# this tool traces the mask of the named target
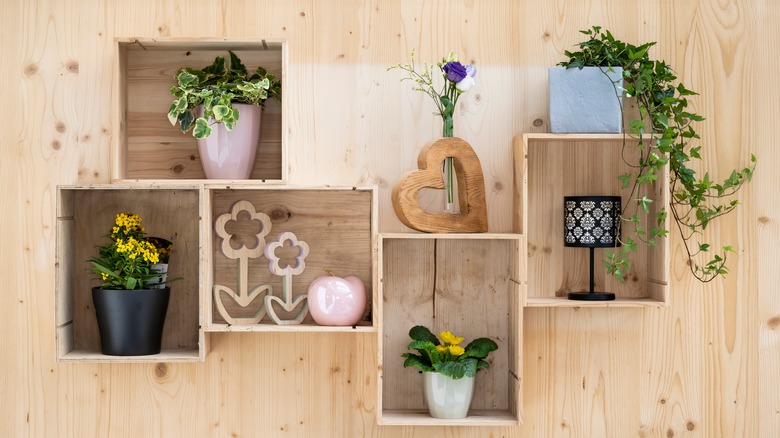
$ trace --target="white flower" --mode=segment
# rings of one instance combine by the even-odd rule
[[[461,80],[461,81],[456,84],[456,88],[460,93],[464,93],[468,91],[475,83],[475,81],[473,77],[468,75]]]

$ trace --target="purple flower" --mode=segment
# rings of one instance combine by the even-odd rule
[[[472,64],[470,64],[465,67],[468,76],[473,78],[475,76],[476,72],[476,67]]]
[[[468,75],[467,68],[457,61],[449,62],[442,66],[442,69],[446,75],[448,80],[452,82],[457,83],[461,81]]]

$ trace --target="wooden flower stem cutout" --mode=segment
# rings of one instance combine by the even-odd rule
[[[443,233],[458,232],[467,233],[488,231],[488,219],[487,215],[484,180],[479,159],[474,151],[468,143],[458,137],[445,137],[427,143],[422,149],[418,157],[418,170],[408,172],[394,185],[392,193],[392,204],[398,218],[408,227],[425,232]],[[460,210],[460,214],[437,214],[424,212],[419,204],[418,194],[422,188],[445,189],[441,169],[442,163],[446,157],[453,157],[456,174]]]
[[[271,231],[271,221],[268,215],[256,212],[254,205],[248,201],[240,200],[233,205],[230,212],[219,216],[215,223],[215,229],[218,236],[222,238],[221,252],[229,259],[237,259],[239,263],[238,294],[225,285],[215,285],[213,290],[214,298],[219,313],[229,325],[248,324],[258,324],[266,314],[265,301],[260,300],[260,307],[253,316],[241,318],[233,317],[227,311],[222,300],[222,293],[229,295],[238,305],[245,308],[251,304],[260,294],[267,295],[272,291],[271,285],[260,285],[248,292],[248,268],[249,260],[260,257],[266,244],[265,238]],[[226,231],[225,227],[229,220],[235,221],[241,211],[248,212],[251,221],[259,221],[262,227],[255,236],[256,244],[254,248],[249,248],[244,245],[239,249],[234,249],[230,243],[231,235]]]
[[[282,281],[282,298],[272,295],[266,295],[264,299],[268,315],[279,325],[287,325],[300,324],[308,313],[307,294],[300,294],[293,298],[292,291],[292,276],[302,274],[305,269],[305,260],[309,252],[309,247],[306,242],[298,240],[296,235],[291,232],[284,232],[273,242],[268,244],[265,248],[265,256],[269,261],[269,270],[272,274],[284,277]],[[288,239],[294,247],[298,247],[299,252],[295,258],[296,266],[285,265],[284,269],[280,267],[280,259],[275,255],[276,250],[282,247]],[[292,320],[281,320],[277,315],[273,307],[272,302],[278,303],[287,313],[292,311],[301,303],[301,309]]]

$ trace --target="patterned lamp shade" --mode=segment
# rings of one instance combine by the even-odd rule
[[[620,246],[619,236],[621,205],[621,198],[617,196],[570,196],[564,198],[564,245],[570,247],[578,247],[599,248]]]
[[[589,260],[589,291],[579,292],[571,292],[567,295],[569,300],[596,301],[615,300],[615,294],[610,292],[594,292],[594,248],[616,247],[620,246],[621,200],[620,196],[570,196],[564,198],[564,246],[571,247],[585,247],[590,249]]]

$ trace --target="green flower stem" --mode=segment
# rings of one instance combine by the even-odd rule
[[[456,213],[454,203],[454,182],[453,178],[454,174],[453,157],[446,157],[443,164],[444,168],[443,170],[444,174],[444,187],[446,199],[444,209],[445,213]],[[443,116],[443,137],[449,138],[453,137],[453,122],[451,114],[450,116]]]

